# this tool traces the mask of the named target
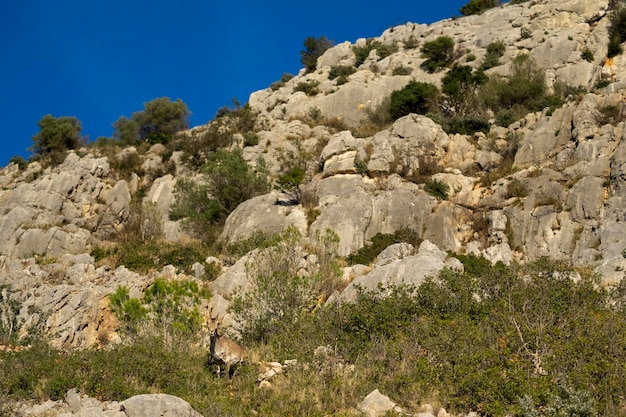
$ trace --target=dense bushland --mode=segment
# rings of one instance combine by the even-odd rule
[[[196,334],[179,332],[174,341],[152,327],[154,334],[143,333],[109,349],[62,353],[41,342],[22,352],[0,352],[0,395],[4,401],[26,399],[60,399],[70,387],[105,400],[121,400],[135,394],[154,391],[170,393],[189,401],[203,415],[248,415],[252,412],[276,415],[344,415],[376,387],[408,410],[417,410],[421,403],[430,403],[454,413],[476,411],[485,416],[625,416],[626,340],[618,335],[626,334],[626,284],[611,291],[596,286],[594,278],[584,271],[577,272],[562,264],[544,260],[526,265],[491,265],[485,259],[460,256],[466,272],[445,271],[416,288],[393,288],[385,299],[374,293],[362,293],[354,304],[310,305],[310,297],[299,298],[304,304],[283,304],[290,299],[278,291],[264,292],[268,303],[296,308],[287,314],[273,313],[262,338],[245,337],[249,360],[231,381],[216,378],[206,365],[206,352],[199,348]],[[297,358],[300,365],[273,379],[276,390],[256,389],[256,360],[277,360]],[[174,294],[183,294],[182,301],[195,289],[170,287],[164,282],[151,293],[148,305],[173,307]],[[288,245],[273,254],[287,262],[292,246]],[[129,300],[121,289],[115,297],[122,305]],[[293,280],[294,292],[302,281]],[[277,274],[289,271],[279,266]],[[140,313],[133,317],[149,317]]]

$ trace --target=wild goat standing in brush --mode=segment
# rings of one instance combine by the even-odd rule
[[[209,361],[209,365],[216,365],[218,378],[221,376],[222,365],[223,366],[229,378],[232,378],[237,365],[243,361],[243,350],[239,345],[223,334],[221,329],[223,318],[219,320],[219,314],[213,317],[213,307],[208,311],[208,325],[210,341]]]

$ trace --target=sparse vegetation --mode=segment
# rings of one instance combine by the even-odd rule
[[[378,233],[371,238],[370,242],[354,253],[349,255],[346,259],[350,265],[360,264],[369,265],[374,262],[375,258],[386,248],[391,245],[397,243],[408,243],[417,248],[422,241],[414,230],[407,228],[402,228],[391,234]]]
[[[329,79],[331,80],[336,79],[336,84],[339,85],[345,84],[348,80],[348,77],[352,74],[356,72],[356,68],[352,66],[342,65],[332,66],[329,73]]]
[[[311,81],[305,82],[303,81],[298,83],[294,88],[294,92],[303,92],[308,96],[314,96],[318,94],[319,92],[318,85],[319,87],[319,81],[313,80]]]
[[[500,60],[499,60],[504,54],[506,49],[503,41],[494,41],[487,46],[486,50],[486,54],[483,62],[481,66],[481,69],[485,70],[501,65]]]
[[[385,44],[377,40],[373,39],[368,39],[365,45],[361,46],[354,45],[352,49],[354,53],[356,58],[355,65],[357,68],[365,62],[369,55],[372,50],[375,50],[379,60],[385,58],[393,53],[398,51],[398,47],[397,43],[389,44]]]
[[[621,5],[615,8],[611,13],[611,20],[609,30],[609,39],[607,55],[610,58],[614,57],[623,53],[622,43],[626,40],[626,8]]]
[[[437,180],[428,180],[425,184],[425,189],[428,193],[437,198],[443,200],[447,199],[449,191],[449,186],[444,182]]]
[[[585,48],[581,53],[581,58],[589,62],[593,62],[594,60],[594,56],[593,52],[588,48]]]

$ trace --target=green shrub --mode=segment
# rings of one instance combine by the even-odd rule
[[[192,240],[176,243],[158,240],[139,241],[135,240],[126,240],[109,247],[101,246],[94,247],[91,252],[97,263],[106,264],[114,268],[122,265],[131,270],[144,274],[157,270],[161,270],[167,265],[172,265],[184,273],[193,274],[192,265],[197,262],[203,263],[209,248],[206,244]]]
[[[522,117],[530,111],[536,111],[541,110],[545,107],[558,106],[564,101],[558,94],[548,96],[545,78],[545,73],[530,56],[523,54],[518,56],[513,60],[510,75],[505,78],[496,77],[492,78],[480,88],[479,95],[482,102],[496,114],[496,124],[505,126]]]
[[[316,236],[317,243],[315,252],[320,266],[314,273],[300,273],[302,254],[299,248],[301,235],[293,225],[281,233],[279,241],[273,246],[265,250],[255,259],[252,288],[244,294],[238,295],[233,302],[233,310],[245,326],[242,332],[242,337],[245,342],[264,342],[301,318],[307,311],[315,306],[320,295],[329,290],[329,283],[336,282],[340,276],[339,269],[333,265],[339,239],[334,233],[328,231],[320,236]],[[330,284],[330,291],[334,287]]]
[[[28,163],[24,157],[16,155],[10,158],[9,163],[13,163],[17,165],[20,170],[22,170],[26,168],[28,164]]]
[[[395,120],[410,113],[425,114],[435,107],[437,101],[439,96],[439,90],[434,84],[427,83],[411,80],[403,89],[392,92],[389,104],[389,115]]]
[[[581,53],[581,58],[589,62],[593,62],[594,60],[594,55],[592,51],[589,48],[585,48]]]
[[[461,7],[459,11],[462,15],[467,16],[481,13],[486,10],[498,6],[501,2],[498,0],[470,0],[468,3]]]
[[[73,117],[63,116],[56,118],[49,114],[43,117],[38,123],[40,130],[37,134],[32,137],[33,144],[32,150],[37,158],[49,160],[53,165],[57,165],[63,162],[66,151],[77,149],[83,145],[84,141],[80,133],[82,129],[81,123],[77,118]]]
[[[435,180],[430,180],[425,183],[425,190],[431,195],[439,199],[443,199],[443,200],[447,199],[449,190],[449,185],[441,181]]]
[[[142,166],[143,161],[141,159],[140,155],[136,152],[127,152],[120,155],[115,155],[110,161],[111,168],[121,179],[129,180],[134,173],[140,176],[146,174]]]
[[[348,80],[348,77],[352,74],[356,72],[356,68],[352,66],[342,65],[332,66],[329,73],[329,80],[337,79],[336,83],[339,85],[345,84]]]
[[[503,41],[494,41],[487,46],[486,50],[486,54],[483,62],[481,66],[481,70],[485,70],[501,65],[499,58],[503,56],[506,49],[505,45]]]
[[[214,119],[209,124],[207,128],[203,133],[193,136],[179,136],[175,144],[175,149],[183,151],[183,159],[194,168],[199,168],[206,163],[209,155],[219,149],[225,148],[232,145],[234,135],[238,133],[243,135],[249,146],[254,146],[255,139],[257,141],[255,126],[257,115],[247,102],[243,107],[237,99],[233,99],[233,106],[223,106],[217,111]]]
[[[623,53],[622,43],[626,40],[626,8],[622,7],[619,7],[611,13],[611,17],[609,31],[609,39],[607,56],[610,58],[614,57]]]
[[[173,102],[167,97],[157,98],[145,103],[142,111],[134,112],[129,119],[122,115],[114,124],[114,138],[118,139],[125,145],[134,145],[140,142],[146,142],[150,144],[154,144],[158,143],[167,144],[172,141],[175,134],[180,131],[188,128],[189,122],[190,112],[185,103],[180,98]]]
[[[398,51],[398,46],[396,42],[389,44],[385,44],[377,40],[373,39],[367,39],[365,46],[359,46],[355,45],[352,49],[356,57],[355,64],[357,68],[365,62],[369,55],[372,50],[376,50],[377,54],[379,60],[384,58]]]
[[[280,80],[272,83],[269,88],[273,91],[276,91],[281,88],[289,81],[293,78],[294,78],[294,75],[289,73],[283,73],[283,74]]]
[[[422,241],[414,230],[407,228],[403,228],[396,231],[392,234],[386,234],[378,233],[370,239],[370,242],[354,253],[350,254],[346,259],[350,265],[360,264],[365,265],[370,265],[381,252],[390,245],[397,243],[409,243],[417,248]]]
[[[238,149],[230,151],[220,149],[209,156],[207,162],[201,169],[202,182],[196,182],[185,180],[179,180],[175,188],[176,202],[172,207],[170,213],[170,218],[174,220],[184,219],[184,224],[197,238],[213,240],[215,236],[214,231],[215,226],[223,224],[227,216],[241,203],[255,196],[263,194],[269,191],[270,187],[261,166],[259,166],[260,172],[256,172],[251,168],[243,157],[242,151]]]
[[[491,125],[487,119],[476,116],[469,116],[465,117],[461,116],[451,116],[439,121],[437,117],[433,117],[433,119],[440,124],[446,133],[451,134],[456,134],[471,135],[478,132],[488,133]]]
[[[394,76],[398,76],[409,75],[412,73],[412,69],[404,66],[397,66],[399,67],[395,67],[392,71],[392,75]]]
[[[303,92],[308,96],[314,96],[318,94],[319,92],[318,85],[319,87],[319,81],[313,80],[312,81],[304,82],[300,82],[295,86],[293,91],[296,92]]]
[[[447,36],[441,36],[436,39],[425,43],[422,47],[421,51],[423,57],[427,58],[422,65],[429,72],[434,72],[451,64],[454,58],[453,51],[454,53],[454,40]]]
[[[136,336],[146,329],[158,329],[166,334],[171,333],[179,335],[192,335],[198,333],[203,323],[202,317],[197,308],[203,300],[207,300],[210,296],[207,290],[199,287],[196,281],[184,280],[169,280],[158,278],[144,292],[142,299],[133,298],[129,297],[129,289],[124,286],[119,287],[110,297],[111,310],[116,314],[126,333],[132,336]]]
[[[300,166],[293,166],[285,173],[279,176],[276,182],[275,188],[288,196],[290,204],[300,204],[302,193],[300,188],[305,178],[305,169]]]
[[[334,42],[328,39],[324,35],[318,38],[312,37],[307,37],[304,41],[305,50],[301,51],[301,62],[304,66],[307,72],[314,72],[317,66],[317,59],[324,54],[323,53],[334,45]]]

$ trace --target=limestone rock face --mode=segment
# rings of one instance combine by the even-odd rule
[[[185,401],[177,397],[165,394],[144,394],[132,397],[121,403],[120,408],[128,417],[151,417],[155,416],[190,417],[203,417],[198,413]]]
[[[355,301],[359,291],[369,292],[378,290],[380,286],[388,291],[391,287],[400,285],[419,286],[426,278],[434,276],[442,269],[448,265],[446,261],[448,255],[426,239],[420,246],[416,255],[400,256],[393,260],[384,255],[380,264],[375,264],[370,272],[353,280],[349,286],[341,293],[340,299],[344,301]],[[448,264],[458,266],[456,262]]]

